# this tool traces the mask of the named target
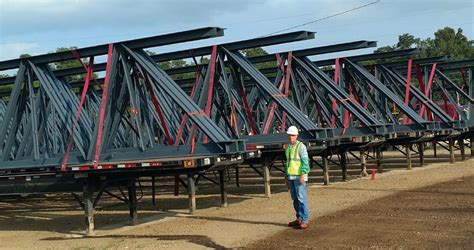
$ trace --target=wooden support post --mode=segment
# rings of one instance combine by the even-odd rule
[[[412,165],[411,154],[410,144],[406,144],[405,147],[406,161],[407,165],[407,169],[410,170],[412,169]]]
[[[361,172],[360,176],[363,177],[369,176],[368,175],[367,171],[366,154],[366,149],[360,149],[360,160],[361,168]]]
[[[329,169],[327,156],[328,155],[324,154],[322,156],[322,163],[323,175],[323,179],[324,185],[329,185]]]
[[[156,191],[155,176],[153,176],[152,179],[152,203],[155,207],[156,205]]]
[[[179,192],[180,184],[179,178],[180,178],[178,174],[176,174],[174,180],[174,196],[179,196]]]
[[[83,186],[83,196],[84,212],[84,216],[86,228],[86,235],[91,236],[95,235],[94,230],[94,211],[93,202],[94,184],[92,180],[93,179],[87,179]]]
[[[270,161],[271,159],[267,157],[266,156],[263,160],[263,167],[262,171],[264,182],[265,193],[265,197],[270,198],[271,198],[271,189],[270,182],[271,178],[270,173]]]
[[[137,203],[136,189],[135,180],[136,179],[132,178],[129,184],[128,189],[128,194],[130,217],[130,225],[137,225],[138,223]]]
[[[424,166],[424,159],[425,161],[424,154],[424,143],[422,142],[418,144],[419,157],[420,161],[420,166]]]
[[[460,138],[459,140],[458,138],[458,141],[460,149],[461,156],[461,160],[464,161],[466,160],[465,151],[464,138]]]
[[[341,166],[342,174],[342,180],[345,181],[347,180],[347,152],[342,152],[340,156],[341,158],[340,162]]]
[[[470,142],[471,156],[474,157],[474,133],[471,134]]]
[[[432,142],[433,147],[433,151],[435,159],[437,156],[437,142],[435,141]]]
[[[195,184],[193,176],[195,174],[191,173],[188,173],[187,176],[187,186],[189,201],[189,211],[190,213],[194,213],[196,211],[196,207]]]
[[[314,161],[313,156],[309,155],[309,162],[310,172],[314,167]]]
[[[380,147],[376,147],[376,163],[377,171],[378,173],[382,173],[383,172],[382,157],[381,147],[379,146]]]
[[[454,139],[449,139],[449,146],[450,162],[451,164],[455,163],[455,159],[454,146]]]
[[[239,187],[240,187],[240,181],[239,170],[239,166],[237,166],[236,165],[235,170],[236,186]]]
[[[219,170],[219,182],[221,201],[221,207],[227,207],[227,185],[225,179],[225,171],[223,170]]]

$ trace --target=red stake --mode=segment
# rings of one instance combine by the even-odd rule
[[[371,176],[371,180],[375,180],[376,178],[376,169],[375,164],[372,169]]]

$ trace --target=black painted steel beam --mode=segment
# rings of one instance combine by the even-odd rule
[[[221,44],[217,45],[232,51],[258,47],[262,47],[285,43],[287,43],[311,39],[315,38],[315,33],[307,31],[298,31],[296,32],[286,33],[284,34],[246,40]],[[151,56],[154,61],[159,62],[175,60],[179,59],[190,58],[194,56],[199,56],[210,55],[212,51],[212,46],[203,47],[172,52]]]
[[[250,48],[270,46],[277,44],[293,42],[310,39],[314,39],[314,33],[306,31],[298,31],[284,34],[260,38],[251,39],[221,44],[218,46],[223,46],[230,50],[241,50]],[[151,56],[152,59],[156,62],[175,60],[195,56],[202,56],[211,54],[212,50],[212,46],[203,47],[183,50],[179,51],[160,54]],[[331,46],[332,45],[302,50],[298,53],[306,54],[311,53],[321,53],[324,51],[330,51],[334,52],[352,48],[353,49],[370,46],[371,48],[377,44],[372,41],[359,41],[349,43]],[[85,73],[85,69],[82,67],[74,67],[76,68],[63,69],[54,71],[56,77],[60,77]],[[196,71],[196,66],[190,66],[177,69],[166,70],[169,75],[191,72]],[[94,72],[104,71],[106,68],[106,63],[94,64]],[[9,84],[13,83],[15,77],[7,77],[9,78],[0,79],[0,85]],[[255,60],[270,60],[269,59],[264,56],[262,57],[255,57]],[[83,52],[77,50],[82,57],[87,57],[87,55],[83,55]],[[271,60],[275,60],[275,56],[271,55]],[[73,55],[69,52],[64,52],[64,54]],[[204,67],[208,65],[200,65]],[[0,61],[0,66],[3,64]],[[68,59],[74,59],[74,57]]]
[[[376,47],[376,41],[369,41],[363,40],[361,41],[357,41],[338,44],[322,46],[304,49],[292,51],[293,56],[310,56],[337,52],[367,48]],[[255,64],[256,63],[260,63],[272,61],[276,61],[276,57],[275,54],[269,54],[267,55],[251,57],[246,58],[251,62]],[[167,70],[167,73],[171,75],[193,72],[195,71],[196,66],[188,66],[185,67]],[[267,68],[267,70],[271,69],[274,73],[276,70],[276,68]],[[287,51],[285,52],[279,52],[279,54],[284,54],[289,52]],[[206,66],[206,64],[203,64],[202,67]]]
[[[347,57],[345,58],[353,62],[358,62],[370,60],[384,59],[389,58],[413,55],[420,52],[419,49],[413,48],[415,49],[398,50],[387,52],[373,53]],[[330,59],[314,61],[313,63],[318,66],[323,66],[334,65],[335,61],[335,57],[334,59]]]
[[[147,48],[185,42],[222,36],[224,35],[224,29],[217,27],[207,27],[209,28],[204,28],[160,35],[144,38],[118,42],[123,44],[132,49],[143,48]],[[70,60],[74,60],[75,58],[73,54],[69,51],[60,52],[28,57],[28,60],[35,64],[39,64],[56,62]],[[108,44],[100,45],[77,49],[78,54],[82,57],[87,57],[107,54]],[[14,59],[0,62],[0,70],[6,70],[18,68],[20,64],[21,59]]]
[[[448,57],[446,56],[439,56],[437,57],[433,57],[417,59],[412,60],[412,64],[415,65],[425,65],[430,64],[443,62],[447,62],[448,61]],[[390,68],[406,68],[408,65],[408,61],[406,60],[402,61],[400,61],[387,63],[383,63],[384,66]]]

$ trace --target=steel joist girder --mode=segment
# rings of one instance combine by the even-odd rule
[[[292,117],[294,122],[298,124],[303,129],[308,132],[312,132],[320,129],[299,110],[292,102],[287,99],[285,95],[281,92],[260,72],[244,57],[240,53],[227,50],[225,47],[222,47],[229,59],[239,66],[239,67],[255,81],[258,86],[264,93],[281,107],[288,115]]]
[[[354,72],[362,77],[368,85],[377,90],[379,93],[392,102],[405,114],[411,119],[418,125],[424,128],[429,122],[424,120],[413,110],[409,107],[381,82],[374,76],[361,66],[346,59],[346,64],[352,68]]]
[[[72,124],[71,114],[74,114],[74,109],[78,104],[77,98],[73,92],[57,79],[45,65],[41,66],[35,65],[28,60],[24,60],[20,65],[14,89],[3,121],[0,130],[0,144],[2,160],[7,161],[30,156],[34,159],[38,160],[41,156],[48,157],[62,153],[65,147],[65,142],[68,135],[72,134],[76,141],[77,147],[84,155],[89,142],[92,123],[89,117],[83,115],[81,120],[77,125],[78,129],[73,131]],[[33,89],[33,74],[39,79],[40,87],[36,92]]]
[[[122,53],[121,58],[125,58],[129,57],[133,62],[136,73],[140,72],[144,79],[145,83],[148,87],[148,92],[153,100],[153,96],[161,95],[163,98],[153,101],[154,105],[165,106],[165,100],[171,101],[172,103],[167,112],[178,112],[177,107],[189,116],[189,117],[210,140],[223,148],[223,152],[234,150],[238,150],[238,146],[230,145],[238,142],[229,137],[212,121],[208,117],[204,115],[204,111],[197,106],[173,81],[170,77],[165,74],[148,56],[145,52],[132,50],[124,45],[118,45],[121,49]],[[168,124],[167,126],[175,127],[179,126],[179,115],[173,124]],[[152,102],[148,97],[142,97],[141,101]],[[159,119],[173,115],[172,113],[167,113]],[[127,77],[125,80],[129,82],[132,80]],[[112,140],[108,139],[109,143]],[[161,112],[157,110],[155,112]],[[143,111],[137,111],[141,113]],[[106,125],[108,128],[110,125]],[[112,129],[114,132],[116,129]],[[233,147],[232,149],[227,147]]]
[[[147,55],[142,51],[133,51],[124,46],[123,50],[134,53],[130,55],[121,55],[115,51],[110,72],[112,84],[121,85],[119,81],[123,82],[123,85],[105,92],[106,96],[112,94],[121,98],[125,95],[132,96],[122,104],[109,97],[108,101],[110,118],[105,121],[105,125],[108,134],[101,139],[101,144],[106,145],[101,152],[104,153],[101,162],[120,162],[128,159],[137,161],[147,159],[172,159],[208,155],[231,154],[242,152],[245,144],[241,141],[231,139],[224,133],[219,133],[219,128],[211,121],[202,115],[197,107],[192,107],[192,101],[188,101],[190,109],[185,111],[189,115],[194,116],[192,120],[199,125],[200,129],[211,139],[212,143],[184,146],[166,147],[166,150],[153,151],[153,137],[148,135],[151,148],[143,153],[145,148],[143,139],[147,133],[151,135],[154,129],[149,123],[144,131],[140,132],[140,127],[147,123],[139,123],[131,117],[124,117],[125,112],[135,112],[131,110],[124,110],[128,103],[132,103],[132,108],[140,105],[144,108],[151,105],[151,101],[147,99],[141,99],[141,104],[135,100],[144,93],[132,92],[133,87],[136,91],[138,86],[132,86],[139,82],[143,83],[144,79],[132,79],[129,74],[139,70],[142,76],[149,77],[154,83],[151,96],[160,96],[159,103],[168,113],[177,111],[178,104],[186,103],[186,95],[176,86],[183,96],[172,90],[173,83],[162,77],[158,80],[156,76],[161,73],[153,70],[157,65],[147,63]],[[61,154],[67,141],[67,135],[61,131],[70,131],[71,117],[64,118],[64,114],[73,114],[78,104],[77,98],[68,87],[54,77],[48,68],[40,69],[31,63],[27,66],[36,74],[31,74],[24,66],[20,68],[20,74],[17,78],[17,83],[13,92],[14,96],[10,100],[10,112],[2,112],[2,126],[9,128],[11,123],[4,122],[6,113],[17,113],[15,107],[16,99],[21,103],[25,103],[24,99],[28,96],[36,96],[35,101],[43,99],[37,94],[42,92],[51,95],[45,88],[50,91],[56,86],[63,88],[66,95],[50,97],[54,107],[50,105],[44,109],[53,111],[55,116],[60,115],[61,120],[48,119],[43,127],[49,126],[47,129],[63,134],[57,139],[61,146],[47,141],[57,149],[53,152],[49,152],[38,157],[38,142],[28,144],[25,135],[33,134],[34,139],[36,133],[29,130],[25,134],[9,133],[8,137],[13,139],[1,140],[9,144],[8,148],[16,148],[14,140],[20,149],[25,148],[25,145],[34,145],[33,149],[35,156],[30,159],[18,159],[10,158],[10,153],[2,155],[7,160],[12,160],[1,165],[6,168],[41,166],[58,166],[62,158]],[[75,133],[76,149],[80,149],[81,153],[75,151],[71,152],[70,164],[87,164],[87,159],[91,159],[93,145],[89,142],[95,140],[86,134],[76,135],[88,129],[88,134],[92,134],[91,128],[98,125],[87,120],[95,115],[84,112],[80,114],[79,123],[88,123],[86,127],[79,128]],[[133,138],[138,138],[138,146],[135,151],[128,147],[125,151],[134,153],[117,155],[118,147],[122,147],[127,139],[124,135],[134,133],[138,134]],[[87,99],[96,100],[89,104],[92,109],[85,109],[94,113],[98,113],[98,97],[96,91],[92,89]],[[40,89],[34,94],[31,81],[35,77],[40,80]],[[30,127],[23,119],[19,122],[20,117],[13,121],[23,127]],[[26,70],[28,73],[29,84],[23,84]],[[155,118],[155,120],[165,120],[169,122],[170,116]],[[83,149],[90,147],[87,156]],[[63,126],[57,128],[56,120]],[[19,92],[21,98],[13,98]],[[113,115],[111,111],[121,110]],[[172,106],[167,105],[170,101],[174,102]],[[162,89],[171,88],[171,92]],[[63,105],[58,105],[56,98]],[[33,108],[39,105],[35,103],[34,107],[30,104]],[[37,113],[32,110],[31,115]],[[160,81],[164,87],[159,85]],[[122,87],[127,86],[128,90]],[[23,105],[22,110],[27,106]],[[38,127],[32,124],[31,127]],[[131,60],[135,56],[135,61]]]
[[[335,85],[332,79],[320,69],[313,64],[311,62],[308,58],[301,59],[297,58],[294,58],[296,65],[302,68],[303,71],[315,80],[316,84],[326,90],[329,95],[334,98],[346,109],[351,113],[364,125],[375,133],[379,133],[383,134],[389,132],[383,128],[387,124],[382,123],[378,120],[370,113],[354,100],[341,86]]]
[[[437,105],[428,97],[417,88],[413,86],[409,88],[409,90],[411,95],[415,98],[421,103],[426,106],[428,110],[441,120],[443,123],[451,125],[454,122],[451,117],[447,114]],[[406,80],[400,75],[395,73],[382,65],[381,69],[385,72],[392,78],[393,84],[397,84],[401,87],[404,87]]]

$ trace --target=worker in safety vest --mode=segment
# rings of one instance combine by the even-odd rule
[[[305,145],[302,142],[298,141],[298,129],[294,126],[290,126],[287,131],[289,138],[289,145],[288,143],[285,150],[286,160],[285,168],[286,172],[286,179],[290,192],[296,214],[296,220],[289,223],[288,226],[300,229],[304,229],[308,228],[309,211],[307,195],[307,186],[309,167],[309,159],[307,149]]]

